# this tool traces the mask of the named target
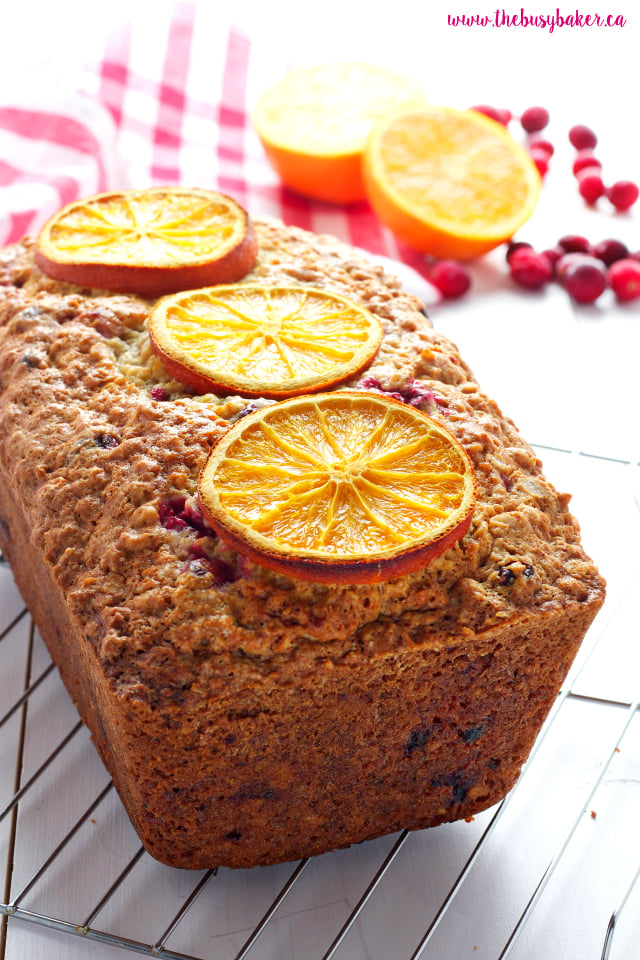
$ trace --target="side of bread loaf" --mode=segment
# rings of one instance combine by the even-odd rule
[[[293,282],[331,288],[362,303],[382,320],[386,336],[371,366],[346,386],[387,392],[439,419],[467,450],[476,471],[479,497],[470,530],[456,545],[418,572],[381,584],[328,586],[284,577],[232,553],[209,529],[197,507],[197,476],[211,446],[233,420],[266,401],[191,395],[167,374],[150,350],[146,323],[151,305],[144,300],[59,284],[38,273],[29,240],[0,254],[0,541],[21,590],[147,849],[163,862],[190,868],[265,864],[317,853],[405,827],[418,828],[473,814],[502,798],[514,782],[588,627],[604,599],[604,582],[582,548],[568,498],[545,481],[540,462],[512,423],[482,391],[453,344],[432,329],[418,302],[380,269],[343,244],[265,220],[255,225],[261,254],[247,282]]]

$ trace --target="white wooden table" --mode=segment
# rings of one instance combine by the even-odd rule
[[[592,960],[603,956],[609,919],[620,905],[608,960],[637,958],[640,934],[640,834],[640,642],[637,607],[640,590],[640,446],[638,384],[640,301],[621,308],[608,293],[597,307],[576,308],[557,286],[535,295],[516,290],[507,278],[502,250],[473,266],[474,289],[466,299],[433,309],[433,323],[456,342],[482,384],[538,450],[550,480],[571,493],[586,547],[608,580],[608,595],[521,779],[507,801],[472,820],[407,835],[395,835],[303,863],[211,875],[171,870],[140,852],[139,843],[20,600],[7,565],[0,567],[0,902],[11,905],[0,936],[0,960],[114,960],[130,950],[149,955],[207,960],[329,960],[501,960]],[[415,30],[392,30],[396,58],[425,56],[420,66],[434,100],[463,107],[478,99],[519,108],[544,100],[556,112],[549,131],[558,148],[538,211],[521,236],[540,246],[551,245],[561,234],[583,232],[593,241],[613,235],[640,249],[640,211],[626,218],[584,208],[566,171],[570,156],[562,134],[572,122],[592,122],[602,136],[602,157],[616,176],[640,176],[638,133],[626,118],[635,67],[629,58],[640,42],[637,25],[615,40],[582,33],[541,37],[513,32],[508,41],[478,30],[459,35],[446,26],[447,5],[437,3],[419,14]],[[383,30],[332,34],[322,19],[315,40],[327,43],[327,54],[375,57],[384,42]],[[302,37],[299,9],[290,26]],[[300,40],[295,56],[304,61],[308,49]],[[273,34],[274,57],[285,40]]]

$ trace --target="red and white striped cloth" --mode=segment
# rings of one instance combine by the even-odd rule
[[[215,189],[231,194],[254,215],[269,215],[318,233],[329,233],[378,257],[392,259],[403,282],[427,303],[438,301],[437,291],[426,281],[424,259],[402,245],[380,224],[367,203],[339,206],[308,201],[282,186],[269,164],[250,122],[250,108],[262,91],[289,67],[268,54],[268,46],[251,40],[246,32],[230,24],[221,29],[217,5],[180,2],[155,16],[125,20],[107,35],[99,62],[82,66],[74,88],[55,92],[55,84],[42,82],[36,99],[0,102],[0,243],[8,243],[36,230],[56,209],[78,197],[110,189],[178,184]]]

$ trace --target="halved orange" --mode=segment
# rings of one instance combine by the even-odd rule
[[[207,520],[229,546],[259,564],[296,578],[329,583],[370,583],[390,579],[421,568],[462,537],[470,525],[475,502],[475,474],[469,456],[449,431],[419,410],[383,395],[360,391],[337,391],[310,397],[297,397],[268,406],[238,420],[215,445],[199,477],[199,498]]]
[[[479,256],[509,239],[534,211],[541,186],[540,175],[527,152],[502,125],[474,111],[437,106],[428,106],[419,110],[402,112],[381,121],[368,142],[364,158],[364,171],[367,194],[373,208],[383,223],[408,245],[423,253],[463,260]]]
[[[375,122],[390,110],[423,104],[425,100],[422,88],[411,79],[369,63],[337,62],[291,71],[265,92],[254,110],[253,122],[268,157],[285,184],[305,196],[334,203],[349,203],[365,199],[362,171],[362,155],[366,140]]]
[[[218,192],[182,187],[159,187],[98,194],[70,203],[52,216],[42,229],[37,239],[35,257],[40,270],[55,279],[116,292],[134,293],[151,299],[177,291],[218,283],[236,282],[252,270],[257,258],[257,243],[249,215],[235,200]]]
[[[317,391],[352,377],[372,360],[382,340],[383,328],[378,318],[351,300],[330,291],[299,285],[265,285],[242,283],[180,293],[160,300],[152,311],[149,324],[152,347],[171,375],[200,393],[212,392],[250,397],[282,398]]]

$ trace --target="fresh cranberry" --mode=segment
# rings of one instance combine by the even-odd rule
[[[630,209],[634,204],[638,198],[640,191],[638,187],[633,181],[621,180],[613,184],[607,191],[607,197],[616,209],[621,212]]]
[[[620,241],[615,239],[604,239],[595,245],[591,250],[591,254],[604,262],[608,266],[617,261],[629,257],[629,251],[627,245]]]
[[[569,139],[571,143],[577,150],[588,149],[593,149],[597,144],[597,138],[592,129],[587,126],[581,124],[577,124],[572,127],[569,132]]]
[[[595,167],[585,167],[580,173],[578,179],[578,189],[580,194],[588,204],[593,204],[601,197],[605,194],[605,186],[599,168]]]
[[[599,159],[595,156],[591,150],[586,149],[578,151],[573,163],[572,168],[573,174],[577,175],[584,169],[588,167],[594,167],[601,168],[602,165]]]
[[[532,137],[528,143],[528,148],[531,150],[535,149],[544,152],[549,157],[553,156],[555,149],[552,143],[546,139],[537,137]]]
[[[532,245],[530,243],[523,241],[510,241],[507,247],[506,255],[505,256],[507,263],[509,263],[512,256],[517,250],[525,248],[526,249],[532,249]]]
[[[555,267],[557,279],[562,283],[564,273],[572,264],[581,262],[587,254],[579,252],[569,253],[563,251],[562,255],[556,262]],[[559,247],[558,249],[563,249]]]
[[[554,271],[558,262],[567,253],[561,247],[557,246],[552,248],[548,248],[542,251],[543,255],[548,259]]]
[[[559,239],[557,245],[567,253],[572,253],[576,252],[588,254],[592,248],[588,240],[584,237],[580,235],[565,235]]]
[[[513,252],[509,262],[511,275],[517,284],[527,289],[534,290],[539,289],[551,280],[553,275],[553,268],[551,263],[545,255],[532,249],[523,247]]]
[[[468,291],[471,285],[471,278],[469,273],[463,265],[454,260],[440,260],[433,268],[430,273],[430,280],[442,294],[445,299],[454,299],[462,296]]]
[[[594,257],[579,253],[571,253],[559,261],[556,268],[557,274],[568,293],[575,301],[581,304],[591,304],[603,293],[607,286],[607,269],[601,261]]]
[[[529,150],[530,156],[538,171],[543,179],[548,171],[549,165],[549,155],[544,151],[534,147]]]
[[[619,301],[624,302],[640,298],[640,262],[630,257],[617,260],[609,266],[609,281],[616,297]]]
[[[511,113],[508,109],[502,108],[498,108],[488,105],[477,105],[470,108],[474,111],[484,115],[494,120],[504,126],[507,126],[511,119]]]
[[[550,118],[549,113],[544,107],[534,106],[526,109],[521,115],[520,120],[523,129],[528,133],[534,133],[543,130],[547,125]]]

